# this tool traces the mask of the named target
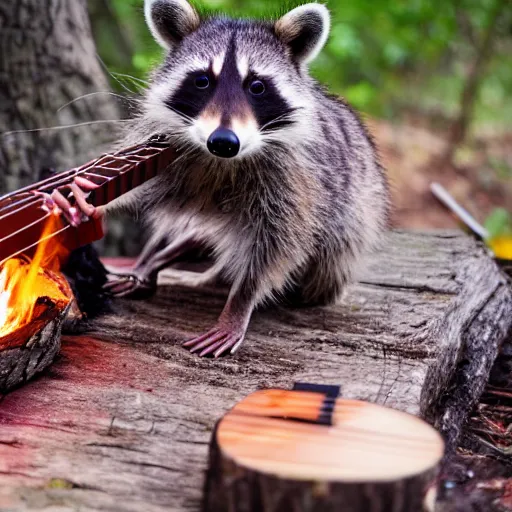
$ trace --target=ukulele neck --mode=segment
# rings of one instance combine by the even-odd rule
[[[175,151],[165,142],[155,140],[139,146],[130,147],[111,154],[106,154],[80,167],[61,173],[0,198],[0,266],[9,258],[21,255],[31,256],[37,246],[51,213],[44,208],[45,198],[36,192],[47,194],[58,188],[64,195],[69,194],[69,188],[76,176],[84,177],[98,186],[90,195],[89,200],[95,207],[104,205],[146,182],[167,168],[175,158]],[[97,240],[103,236],[102,221],[89,220],[76,228],[66,224],[54,230],[48,236],[57,237],[56,242],[61,244],[69,251]]]

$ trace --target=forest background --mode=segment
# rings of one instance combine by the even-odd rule
[[[505,0],[399,0],[395,2],[380,0],[331,0],[327,3],[334,17],[328,45],[311,67],[312,74],[332,91],[344,97],[359,110],[370,124],[392,183],[395,207],[392,224],[403,227],[452,227],[457,223],[432,197],[429,186],[432,181],[439,181],[466,207],[493,232],[511,231],[512,184],[512,4]],[[110,74],[112,87],[120,94],[139,93],[144,87],[148,73],[161,58],[161,50],[153,41],[144,24],[142,0],[89,0],[89,6],[93,30],[99,54]],[[236,16],[251,17],[277,16],[290,6],[275,0],[205,0],[200,6],[208,12],[221,12]]]
[[[327,46],[311,66],[311,73],[332,92],[347,98],[368,122],[389,175],[393,196],[393,227],[456,227],[458,221],[432,197],[429,184],[437,180],[492,233],[512,236],[512,2],[507,0],[326,0],[332,15],[332,27]],[[43,178],[46,174],[63,171],[92,159],[111,146],[127,118],[137,110],[151,70],[162,58],[162,51],[152,39],[144,21],[143,0],[10,0],[0,3],[0,195]],[[201,0],[200,9],[207,13],[217,12],[241,17],[277,17],[295,4],[268,0]],[[143,241],[135,223],[126,219],[110,221],[108,237],[101,243],[104,255],[135,255]]]

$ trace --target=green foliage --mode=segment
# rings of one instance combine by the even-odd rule
[[[404,108],[427,110],[432,108],[441,109],[445,115],[452,116],[457,113],[464,81],[489,21],[489,14],[500,0],[399,0],[392,2],[381,0],[332,0],[327,3],[333,15],[332,31],[327,46],[312,67],[312,73],[333,92],[344,96],[359,109],[376,116],[397,117]],[[109,70],[145,78],[148,72],[161,57],[161,51],[151,38],[145,26],[142,10],[144,0],[106,0],[122,32],[129,42],[132,50],[128,63],[114,54],[107,38],[98,41],[99,51]],[[508,99],[512,88],[512,69],[510,65],[512,8],[505,2],[496,37],[495,49],[488,63],[475,112],[477,120],[507,123],[512,116],[512,105]],[[285,4],[276,0],[203,0],[200,10],[207,14],[218,11],[237,16],[249,17],[276,16],[299,2]],[[120,88],[119,83],[114,82],[115,87]]]
[[[506,210],[502,208],[496,208],[490,214],[485,221],[484,225],[489,233],[491,239],[493,238],[505,236],[512,236],[512,215]]]

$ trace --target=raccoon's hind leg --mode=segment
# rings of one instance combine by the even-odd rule
[[[248,283],[243,283],[233,287],[231,291],[226,304],[215,326],[204,334],[188,341],[182,345],[188,348],[192,353],[197,352],[201,356],[211,355],[217,357],[228,352],[234,354],[237,350],[243,341],[255,303],[253,293]]]
[[[347,254],[330,254],[324,253],[312,259],[300,273],[297,273],[293,283],[288,290],[284,291],[284,298],[283,302],[287,305],[298,307],[304,307],[330,305],[336,303],[342,296],[347,285],[351,280],[353,272],[354,260],[353,256],[347,257]]]

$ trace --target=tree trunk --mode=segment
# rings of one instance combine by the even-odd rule
[[[97,144],[112,141],[117,123],[107,121],[118,119],[118,108],[109,94],[95,94],[79,100],[82,96],[110,89],[97,58],[88,16],[86,0],[1,0],[0,5],[0,194],[34,182],[48,169],[60,171],[84,162],[100,153],[102,148]],[[74,124],[81,124],[72,128],[56,128]]]
[[[484,76],[485,68],[492,54],[493,45],[496,34],[496,26],[503,8],[506,4],[505,0],[496,0],[494,7],[490,10],[486,28],[480,42],[476,49],[476,57],[469,70],[465,84],[462,93],[461,98],[459,115],[451,127],[448,144],[444,158],[444,162],[451,163],[455,152],[458,147],[465,139],[469,128],[474,107],[477,98],[480,85]]]

